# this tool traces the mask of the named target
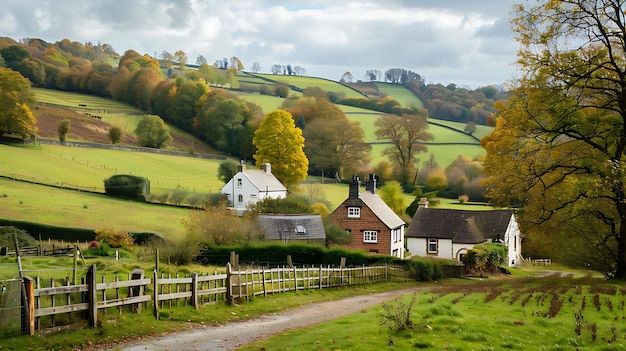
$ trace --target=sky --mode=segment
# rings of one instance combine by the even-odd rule
[[[66,39],[73,41],[109,44],[121,55],[128,49],[158,57],[165,51],[171,53],[181,50],[187,53],[189,63],[193,65],[200,54],[210,63],[236,56],[249,71],[255,61],[261,65],[261,73],[270,73],[273,64],[300,66],[306,70],[306,75],[326,78],[337,81],[346,72],[350,72],[355,80],[367,80],[364,73],[368,70],[386,71],[391,68],[403,68],[420,74],[427,83],[454,84],[472,89],[494,84],[502,84],[516,77],[514,65],[518,46],[510,31],[509,22],[515,0],[295,0],[286,1],[253,0],[4,0],[0,17],[0,35],[15,39],[38,38],[52,43]]]

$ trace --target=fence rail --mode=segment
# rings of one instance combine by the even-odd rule
[[[96,283],[96,266],[92,265],[80,283],[73,283],[66,277],[65,285],[55,286],[54,280],[50,280],[49,286],[44,287],[39,278],[24,277],[23,281],[25,293],[21,333],[34,335],[35,330],[42,330],[42,319],[46,318],[46,326],[57,327],[57,316],[71,314],[73,319],[85,320],[92,326],[97,325],[98,311],[116,307],[120,309],[125,306],[139,312],[146,303],[152,302],[154,316],[159,320],[159,309],[181,303],[192,306],[197,309],[200,305],[222,301],[229,303],[248,299],[254,296],[301,290],[330,288],[384,282],[397,275],[386,266],[346,268],[342,267],[283,267],[275,268],[233,269],[230,263],[226,265],[226,274],[200,275],[193,273],[188,277],[159,276],[155,269],[152,278],[146,278],[143,271],[137,269],[130,274],[127,280],[106,281],[103,277],[100,283]]]

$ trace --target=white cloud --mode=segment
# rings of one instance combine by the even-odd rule
[[[210,62],[233,56],[239,57],[248,68],[257,60],[267,73],[273,64],[289,64],[304,67],[308,74],[338,80],[347,69],[359,80],[368,69],[386,70],[393,67],[406,68],[419,73],[429,81],[476,87],[494,83],[499,84],[511,78],[516,46],[508,28],[509,12],[514,0],[433,0],[423,1],[403,0],[338,2],[331,0],[293,0],[289,1],[251,0],[229,1],[215,0],[101,0],[97,2],[77,0],[5,0],[0,17],[0,31],[16,39],[34,37],[53,42],[66,38],[76,41],[109,43],[120,53],[130,49],[149,54],[180,50],[187,52],[191,63],[201,54]]]

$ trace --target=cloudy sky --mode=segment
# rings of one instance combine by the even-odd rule
[[[390,68],[405,68],[419,73],[430,83],[455,84],[472,88],[494,84],[501,84],[515,76],[514,62],[517,45],[509,30],[512,4],[520,0],[296,0],[286,1],[252,0],[4,0],[0,17],[0,36],[7,36],[17,40],[30,37],[55,42],[66,38],[73,41],[111,44],[120,55],[129,49],[151,55],[182,50],[187,53],[189,63],[195,63],[198,56],[203,55],[210,63],[236,55],[248,70],[254,61],[260,63],[262,72],[269,73],[272,65],[278,64],[304,67],[308,75],[338,80],[345,71],[351,72],[355,80],[364,78],[367,69],[384,71]]]

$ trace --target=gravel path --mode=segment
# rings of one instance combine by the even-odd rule
[[[275,334],[289,330],[305,327],[346,316],[380,304],[406,294],[410,294],[423,289],[423,286],[405,289],[353,297],[327,302],[310,304],[254,319],[217,326],[198,327],[189,331],[170,334],[163,336],[108,346],[96,350],[103,351],[196,351],[235,350],[242,346],[271,336]]]

